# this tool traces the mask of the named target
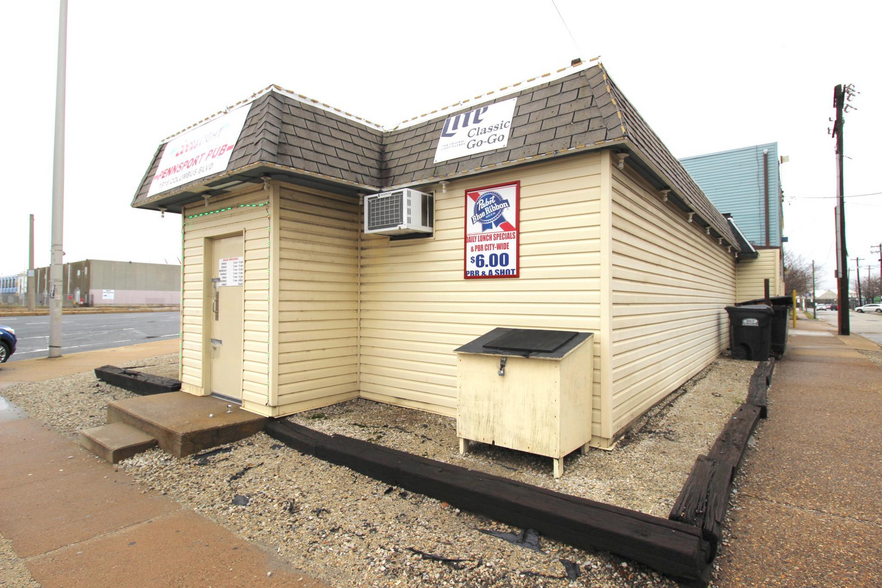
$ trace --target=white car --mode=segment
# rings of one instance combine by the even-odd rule
[[[874,312],[882,314],[882,304],[867,304],[862,306],[855,309],[858,313],[870,312]]]
[[[816,310],[820,311],[821,310],[829,310],[829,306],[825,304],[820,303],[816,305]]]

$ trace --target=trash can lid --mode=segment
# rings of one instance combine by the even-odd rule
[[[770,315],[775,313],[771,306],[763,305],[745,305],[743,306],[728,306],[724,309],[731,315],[736,314],[768,314]]]
[[[581,344],[593,334],[581,332],[527,329],[497,328],[456,349],[455,352],[500,355],[515,355],[529,357],[552,359],[560,359]]]
[[[793,307],[793,302],[792,297],[788,296],[774,296],[769,299],[772,306],[784,306]],[[765,299],[763,298],[734,303],[738,307],[752,305],[765,305]]]

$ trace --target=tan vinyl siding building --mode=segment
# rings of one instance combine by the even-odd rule
[[[765,280],[769,279],[769,290],[771,296],[783,296],[788,294],[784,290],[783,276],[781,274],[782,263],[781,256],[781,248],[773,247],[769,248],[757,248],[758,256],[754,259],[743,259],[736,266],[736,282],[737,288],[736,301],[745,301],[763,298],[765,294]]]
[[[457,357],[453,350],[497,327],[593,332],[592,445],[607,448],[644,412],[714,360],[729,342],[725,309],[736,297],[736,242],[727,222],[708,201],[598,65],[518,92],[508,146],[480,156],[433,163],[443,117],[387,132],[315,106],[274,88],[256,96],[226,171],[153,196],[147,192],[166,146],[158,149],[133,206],[182,212],[184,249],[181,376],[185,392],[211,394],[218,354],[231,345],[213,331],[224,321],[241,331],[241,356],[230,359],[244,409],[275,417],[358,398],[454,416],[457,409]],[[519,182],[519,277],[503,279],[464,279],[464,237],[466,192],[479,187]],[[434,197],[433,233],[425,237],[397,239],[364,232],[362,200],[368,194],[409,186]],[[224,282],[223,265],[237,256],[217,253],[218,243],[241,235],[245,275],[241,284]],[[242,317],[230,310],[229,296],[242,296]]]
[[[277,398],[272,415],[292,413],[357,398],[359,394],[358,371],[359,240],[361,227],[357,200],[283,184],[272,192],[278,197],[279,231],[279,258],[275,284],[278,302],[276,369],[278,373]]]
[[[606,310],[611,319],[611,421],[601,436],[608,439],[640,416],[684,381],[711,363],[728,344],[728,320],[723,308],[735,298],[734,262],[726,249],[709,243],[709,237],[686,216],[665,205],[654,191],[635,173],[612,168],[610,252],[610,306]]]
[[[366,398],[454,416],[456,411],[456,356],[453,350],[497,326],[592,331],[599,340],[600,320],[600,209],[601,155],[593,152],[559,161],[536,164],[513,171],[488,174],[479,178],[482,185],[513,181],[521,181],[520,242],[520,279],[463,280],[464,189],[475,187],[475,179],[452,181],[446,192],[435,191],[435,233],[432,239],[391,242],[387,237],[373,236],[363,238],[361,277],[361,395]],[[599,369],[595,375],[595,395],[599,395]],[[595,420],[599,432],[599,410]]]
[[[261,413],[271,404],[270,359],[270,280],[269,275],[271,226],[272,224],[267,191],[250,189],[213,199],[209,209],[202,203],[184,206],[182,210],[183,270],[181,318],[181,374],[182,390],[197,395],[209,395],[211,390],[208,371],[203,369],[206,356],[211,354],[210,336],[205,327],[205,319],[210,316],[210,293],[212,288],[206,268],[206,242],[213,238],[236,234],[244,235],[244,268],[243,307],[241,335],[243,352],[238,377],[241,383],[243,405]]]

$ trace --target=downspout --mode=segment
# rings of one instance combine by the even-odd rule
[[[362,245],[363,225],[357,230],[357,266],[356,271],[357,289],[356,293],[357,299],[356,316],[357,320],[356,337],[356,356],[357,368],[356,377],[357,397],[362,397],[362,375],[361,330],[362,290]],[[358,216],[363,222],[364,216],[364,194],[358,193]]]
[[[764,149],[763,153],[764,159],[764,188],[765,210],[765,245],[766,247],[770,246],[770,210],[769,187],[769,162],[768,164],[769,153],[769,149]]]

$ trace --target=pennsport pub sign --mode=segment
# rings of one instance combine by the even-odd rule
[[[466,190],[465,195],[464,279],[486,278],[519,278],[519,194],[520,182],[509,183]]]

